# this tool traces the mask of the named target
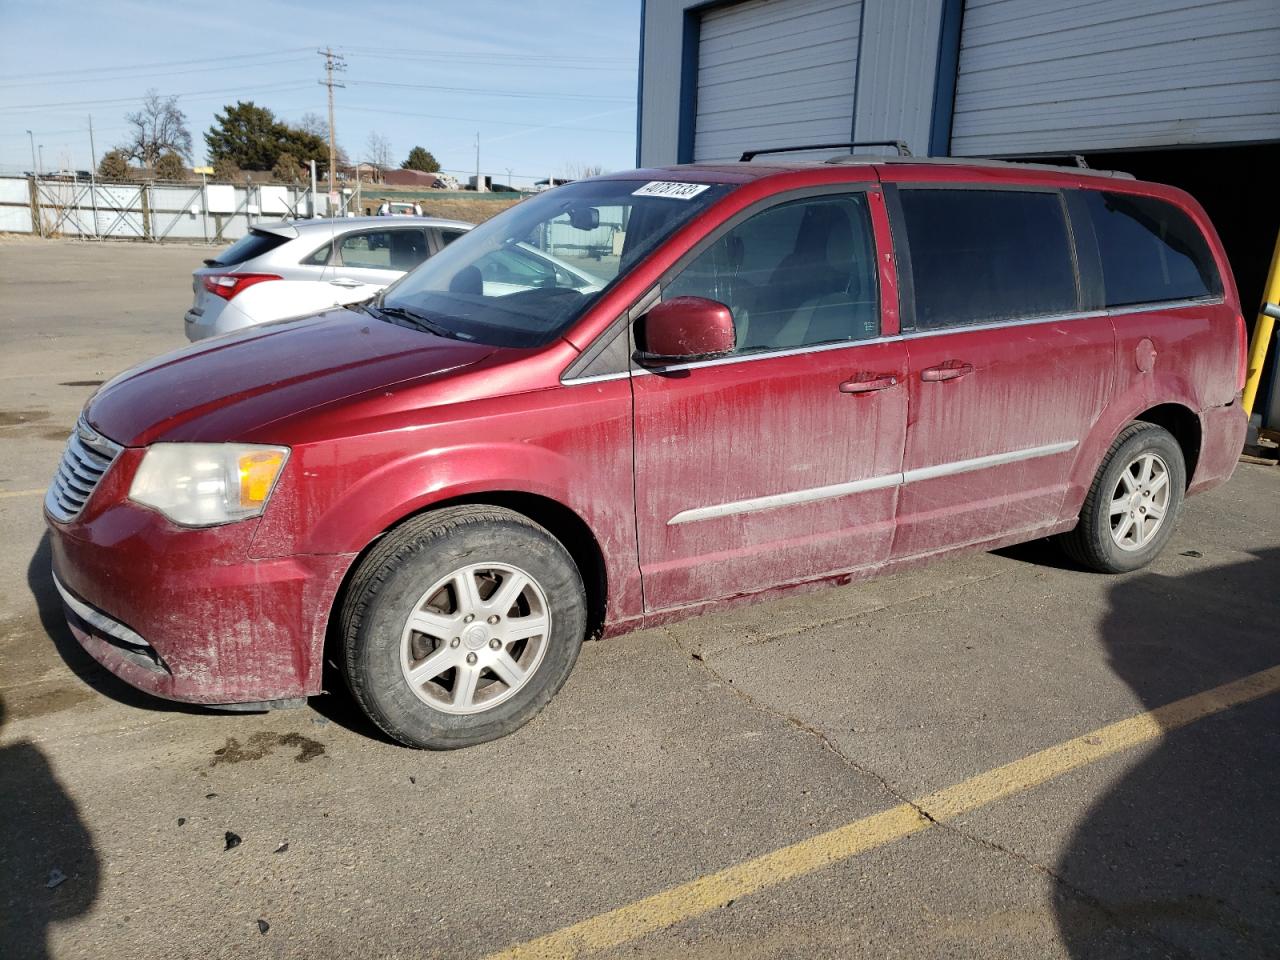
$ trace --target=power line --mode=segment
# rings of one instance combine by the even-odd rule
[[[209,58],[189,59],[141,64],[133,64],[128,67],[115,66],[52,71],[41,73],[25,73],[0,76],[0,82],[46,77],[59,77],[118,71],[125,69],[147,69],[172,66],[188,66],[193,64],[237,61],[268,56],[278,56],[288,53],[309,52],[311,47],[299,47],[236,55],[228,55]]]
[[[354,85],[433,90],[438,92],[523,99],[540,99],[605,102],[632,102],[633,98],[625,97],[614,97],[585,94],[572,94],[553,92],[538,93],[490,88],[474,88],[452,87],[402,82],[363,80],[353,80]]]
[[[292,81],[281,84],[244,86],[219,90],[199,90],[166,95],[176,97],[186,97],[194,100],[215,99],[228,94],[247,92],[272,92],[309,86],[309,81]],[[0,106],[0,112],[24,111],[112,104],[131,104],[144,102],[146,96],[89,100],[66,101],[17,106]]]
[[[461,51],[444,49],[412,48],[391,48],[356,46],[343,46],[339,49],[353,53],[371,54],[383,57],[422,59],[455,58],[470,58],[487,59],[496,61],[511,60],[565,63],[616,64],[618,58],[611,56],[563,56],[552,54],[504,53],[496,51]]]
[[[447,120],[472,123],[482,119],[484,123],[505,126],[540,128],[546,124],[511,121],[505,119],[488,117],[480,118],[475,116],[465,117],[427,114],[348,105],[343,108],[349,112],[386,114],[418,119]],[[587,132],[622,134],[633,133],[631,129],[616,129],[585,127],[573,125],[571,129]]]
[[[94,83],[121,82],[223,70],[227,68],[225,64],[218,64],[188,69],[151,73],[134,74],[106,77],[81,78],[75,77],[51,80],[34,80],[11,83],[0,81],[0,89],[14,89],[23,87]],[[244,67],[261,67],[300,62],[310,59],[303,57],[290,57],[243,64],[238,65]]]

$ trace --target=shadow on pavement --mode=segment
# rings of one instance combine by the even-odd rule
[[[1094,805],[1076,829],[1057,868],[1068,886],[1060,886],[1055,908],[1063,940],[1073,958],[1161,957],[1256,958],[1280,956],[1280,821],[1275,814],[1280,792],[1280,695],[1271,695],[1168,733]],[[1280,664],[1280,550],[1267,549],[1248,561],[1174,577],[1150,573],[1124,579],[1113,588],[1102,634],[1112,666],[1149,709]]]
[[[97,897],[100,883],[99,862],[92,839],[73,802],[59,782],[39,748],[30,742],[23,741],[0,747],[0,954],[12,959],[49,957],[48,934],[52,924],[88,913]],[[4,723],[4,705],[0,701],[0,729]]]

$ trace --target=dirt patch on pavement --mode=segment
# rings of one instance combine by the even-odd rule
[[[43,409],[22,409],[18,410],[0,410],[0,427],[26,425],[34,422],[48,419],[50,411]]]
[[[297,733],[283,734],[260,732],[249,737],[243,746],[237,738],[228,738],[225,746],[215,751],[210,766],[240,763],[245,761],[258,760],[272,753],[276,747],[297,748],[299,752],[294,758],[296,762],[305,763],[325,753],[325,748],[321,743]]]

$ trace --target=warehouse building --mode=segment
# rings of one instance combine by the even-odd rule
[[[1207,208],[1224,239],[1251,323],[1280,225],[1280,4],[1277,0],[738,0],[644,0],[637,140],[639,165],[736,160],[744,150],[810,143],[904,140],[916,155],[1083,161],[1188,189]],[[1270,425],[1280,428],[1280,389],[1266,382],[1258,408]]]

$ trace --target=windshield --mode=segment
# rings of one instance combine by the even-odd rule
[[[676,229],[729,191],[729,186],[605,180],[570,184],[531,198],[476,227],[387,289],[374,307],[456,338],[499,346],[530,347],[543,345],[561,334],[608,288]]]

